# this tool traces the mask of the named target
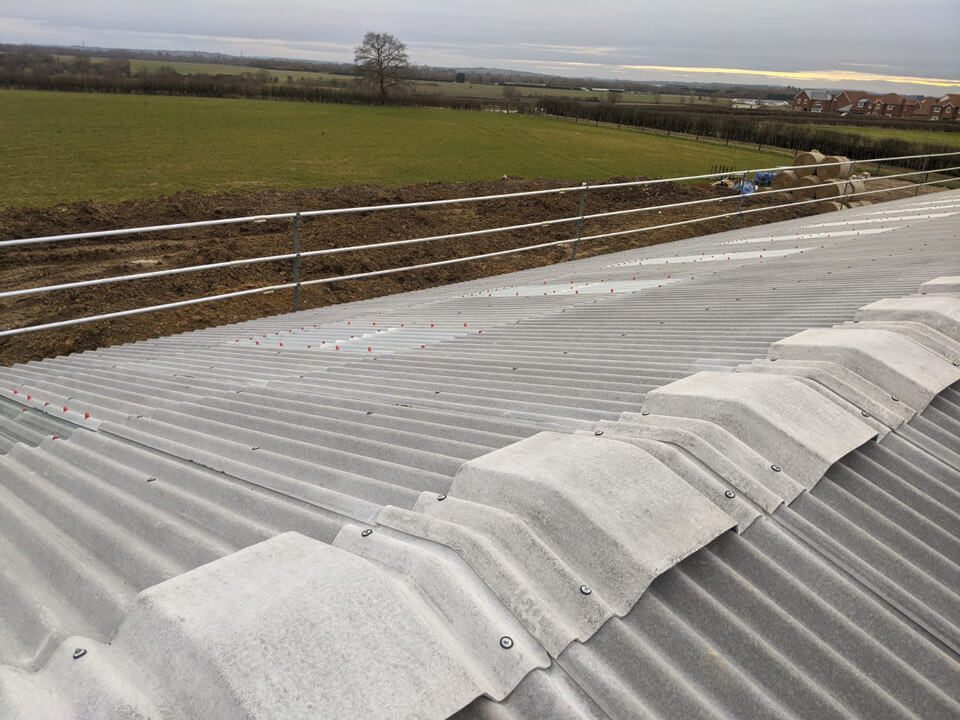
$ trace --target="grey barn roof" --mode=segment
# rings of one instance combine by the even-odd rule
[[[893,319],[899,308],[857,311],[882,299],[909,296],[931,278],[960,274],[960,192],[949,192],[677,242],[434,289],[264,319],[0,369],[0,717],[24,717],[237,717],[401,717],[580,718],[685,717],[946,717],[960,713],[960,392],[949,386],[960,340],[949,320]],[[745,389],[775,387],[814,406],[823,427],[844,428],[832,450],[764,439],[721,419],[687,415],[684,390],[698,378]],[[894,330],[940,385],[920,382],[906,365],[876,382],[877,361],[835,344]],[[827,345],[779,340],[832,325]],[[856,359],[857,377],[846,367],[827,351]],[[903,399],[879,397],[888,380]],[[783,472],[768,472],[781,444]]]

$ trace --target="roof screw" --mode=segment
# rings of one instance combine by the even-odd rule
[[[868,418],[870,417],[870,413],[864,410],[861,412],[862,417]]]
[[[643,416],[647,416],[651,413],[647,410],[641,410],[641,415]]]
[[[361,532],[361,536],[364,537],[368,537],[373,533],[372,529],[366,528],[368,529],[363,529]]]
[[[582,584],[579,589],[581,594],[588,596],[592,594],[592,588],[588,585]]]
[[[511,649],[514,645],[514,640],[509,636],[502,636],[499,641],[501,648],[506,649]]]
[[[724,494],[726,498],[731,499],[735,498],[736,496],[734,491],[727,489]]]
[[[960,360],[955,360],[954,362],[953,360],[953,365],[956,366],[960,367]]]
[[[605,432],[601,430],[597,430],[594,434],[598,437],[602,436],[604,433]]]
[[[441,494],[437,496],[437,501],[440,502],[444,501],[448,498],[447,497],[445,494]]]
[[[892,397],[891,395],[891,400],[895,402],[899,402],[899,400],[898,396],[894,395]]]
[[[775,472],[781,472],[781,468],[779,465],[773,464],[775,465],[771,465],[771,470],[773,470]]]
[[[73,651],[72,658],[76,660],[81,658],[87,654],[87,650],[82,648],[78,648]]]

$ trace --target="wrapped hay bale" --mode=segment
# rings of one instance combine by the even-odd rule
[[[865,192],[867,189],[866,183],[862,180],[849,180],[847,183],[847,188],[846,195],[856,195]],[[860,204],[866,204],[868,203],[862,202]]]
[[[776,190],[794,188],[798,186],[799,180],[795,172],[791,170],[786,170],[776,174],[771,183],[771,188]]]
[[[814,175],[807,175],[799,179],[798,184],[798,189],[794,191],[793,195],[798,199],[814,199],[816,196],[816,189],[821,184],[821,180]]]
[[[853,165],[846,156],[825,156],[822,162],[829,163],[844,163],[840,165],[833,165],[817,168],[817,175],[822,179],[846,179],[850,177]]]
[[[819,200],[828,200],[840,198],[844,195],[844,186],[847,181],[831,180],[823,180],[817,187],[815,191],[815,197]]]
[[[794,169],[795,174],[800,178],[811,175],[816,173],[817,168],[813,167],[807,168],[802,166],[814,165],[825,162],[825,155],[815,149],[808,152],[801,153],[796,157],[795,166],[801,166]]]
[[[864,188],[863,181],[854,181],[835,179],[829,180],[825,180],[816,188],[816,198],[826,200],[841,199],[855,192],[862,192]]]

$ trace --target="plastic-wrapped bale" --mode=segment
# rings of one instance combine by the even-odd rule
[[[867,189],[866,183],[862,180],[848,180],[848,188],[847,195],[858,195],[866,191]],[[870,204],[867,202],[861,202],[861,204]]]
[[[827,200],[840,199],[851,193],[850,181],[844,180],[831,179],[825,180],[818,185],[815,191],[815,198],[821,200]]]
[[[841,156],[826,156],[822,162],[827,163],[843,163],[841,164],[830,165],[823,167],[817,168],[817,175],[822,179],[846,179],[850,177],[853,168],[853,164],[847,157]]]
[[[785,170],[776,174],[771,183],[771,188],[777,190],[794,188],[798,186],[799,180],[795,172],[791,170]]]
[[[816,165],[825,162],[825,155],[816,150],[812,150],[798,154],[795,163],[796,166],[794,170],[795,174],[800,178],[816,174],[818,168],[814,167],[802,167],[805,166]]]
[[[832,201],[824,203],[824,210],[831,211],[838,211],[846,208],[841,202],[835,201]]]
[[[799,199],[815,199],[817,188],[821,184],[821,180],[814,175],[808,175],[798,179],[798,187],[792,194]]]

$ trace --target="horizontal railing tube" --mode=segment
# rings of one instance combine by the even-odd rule
[[[456,264],[580,242],[612,238],[750,214],[829,201],[828,199],[812,199],[796,202],[745,209],[710,216],[587,236],[570,238],[475,255],[395,268],[302,281],[300,287],[373,277]],[[153,312],[294,288],[298,283],[285,283],[144,307],[0,331],[0,338]],[[844,195],[844,199],[904,190],[903,186],[866,191]],[[955,181],[959,178],[948,177],[917,183],[918,187]],[[264,258],[263,262],[291,257],[287,255]],[[944,172],[960,170],[959,166],[940,170]]]
[[[288,212],[140,227],[5,240],[0,241],[0,248],[33,244],[115,237],[187,229],[204,228],[246,223],[257,223],[294,219],[298,211]],[[301,218],[343,215],[403,209],[412,209],[507,199],[579,192],[582,186],[574,186],[480,196],[413,202],[305,211],[299,212]],[[743,170],[736,173],[775,172],[802,167],[807,169],[855,164],[892,162],[923,158],[958,156],[960,151],[902,156],[812,164],[802,166],[788,165]],[[731,173],[710,173],[706,174],[592,185],[586,189],[590,192],[601,190],[720,178],[727,177]]]
[[[473,237],[562,224],[634,214],[695,206],[741,199],[745,197],[739,194],[591,214],[583,217],[579,215],[556,219],[456,233],[325,249],[259,257],[123,275],[0,292],[0,299],[19,297],[57,291],[198,272],[248,265],[338,254],[367,250]],[[930,173],[922,170],[886,176],[866,178],[863,182],[894,179]],[[786,188],[765,191],[759,196],[766,197],[777,194],[793,192],[801,188]],[[960,166],[942,169],[941,172],[960,170]],[[891,191],[903,188],[892,188]]]

